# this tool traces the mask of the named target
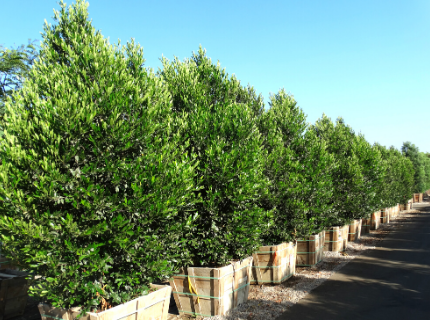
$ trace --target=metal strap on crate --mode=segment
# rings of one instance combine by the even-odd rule
[[[242,267],[231,272],[225,274],[221,277],[217,278],[218,277],[209,277],[197,276],[189,275],[177,274],[172,277],[184,277],[188,278],[188,277],[192,278],[205,279],[219,280],[231,274],[236,273],[236,272],[245,268],[249,267],[249,265]]]
[[[297,254],[308,254],[317,253],[321,251],[324,247],[324,245],[323,245],[319,247],[317,251],[313,252],[297,252]]]

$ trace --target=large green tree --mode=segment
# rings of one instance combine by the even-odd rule
[[[363,134],[357,134],[351,142],[360,170],[360,172],[363,178],[356,187],[358,192],[355,195],[360,202],[359,208],[356,209],[355,216],[357,218],[367,217],[369,213],[381,209],[381,199],[377,191],[383,183],[385,171],[382,161],[380,151],[376,146],[372,146],[365,138]]]
[[[261,136],[258,130],[255,119],[262,113],[262,97],[256,97],[252,87],[244,88],[234,76],[229,77],[219,64],[213,65],[200,46],[198,53],[182,62],[176,58],[170,63],[166,58],[162,59],[163,69],[157,73],[166,82],[173,101],[173,112],[176,118],[184,122],[185,127],[183,140],[190,139],[190,147],[186,150],[191,155],[195,155],[199,162],[195,184],[203,189],[199,193],[203,202],[196,204],[195,209],[199,214],[196,226],[191,234],[184,235],[188,242],[196,266],[214,266],[225,265],[233,259],[240,259],[251,255],[260,245],[260,235],[264,227],[263,218],[266,213],[257,205],[267,191],[268,179],[263,175],[264,159]],[[183,120],[186,114],[188,120]]]
[[[420,193],[425,191],[428,185],[430,185],[430,181],[427,181],[426,176],[426,158],[424,154],[420,152],[418,147],[410,142],[408,141],[403,143],[402,148],[402,152],[406,157],[410,159],[413,164],[414,168],[414,186],[412,191],[415,193]]]
[[[328,201],[332,195],[332,183],[329,169],[333,161],[333,156],[327,153],[325,141],[317,139],[314,132],[307,130],[306,116],[292,96],[287,94],[283,89],[270,97],[270,109],[261,116],[258,121],[260,130],[263,136],[264,146],[268,153],[267,163],[265,169],[265,174],[270,180],[269,194],[262,200],[262,207],[267,211],[273,211],[273,215],[267,222],[270,226],[262,236],[264,245],[271,245],[293,240],[320,232],[324,227],[332,211]]]
[[[332,177],[333,185],[333,194],[330,200],[331,205],[333,206],[334,214],[330,216],[329,226],[334,226],[343,225],[350,222],[353,218],[361,218],[362,207],[363,203],[363,186],[365,182],[365,175],[361,169],[360,160],[356,151],[358,145],[355,132],[348,124],[347,126],[342,118],[338,118],[335,124],[324,114],[311,128],[315,133],[318,138],[325,141],[327,145],[327,151],[334,156],[334,162],[329,171]]]
[[[171,96],[160,79],[144,68],[143,49],[132,41],[125,46],[111,44],[92,25],[88,17],[88,3],[78,0],[69,8],[61,1],[61,11],[55,11],[56,25],[45,24],[41,52],[21,90],[13,93],[13,98],[6,101],[5,130],[4,138],[0,143],[0,234],[4,245],[3,253],[22,268],[43,277],[32,282],[29,294],[39,296],[56,307],[67,308],[81,306],[84,312],[100,307],[103,297],[112,307],[147,292],[148,284],[157,279],[171,276],[175,269],[191,261],[183,238],[197,217],[193,211],[195,185],[194,160],[184,151],[188,146],[187,137],[178,133],[182,125],[172,117]],[[180,120],[188,123],[186,114]]]
[[[414,173],[411,162],[407,157],[403,156],[401,152],[393,147],[387,148],[379,144],[375,144],[374,147],[378,149],[381,155],[381,163],[384,169],[384,173],[383,182],[377,187],[377,193],[379,200],[379,204],[378,209],[394,206],[398,203],[404,203],[411,198],[414,181],[413,177]]]

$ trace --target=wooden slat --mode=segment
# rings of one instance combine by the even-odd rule
[[[197,279],[193,277],[197,275],[195,274],[194,269],[196,268],[189,267],[188,270],[188,275],[192,277],[187,280],[192,282],[191,283],[197,292],[198,295],[203,295],[210,296],[210,290],[207,290],[207,286],[205,282],[201,283],[200,280],[198,285],[197,283]],[[194,297],[191,299],[193,300],[194,312],[195,312],[201,315],[202,313],[203,315],[201,305],[204,304],[205,306],[206,299],[204,298],[196,299],[198,298]],[[200,270],[199,276],[207,276],[206,273],[202,272],[202,270]]]
[[[342,240],[340,231],[340,227],[336,226],[337,227],[331,227],[326,230],[325,235],[325,242],[324,251],[332,251],[336,252],[340,250]]]

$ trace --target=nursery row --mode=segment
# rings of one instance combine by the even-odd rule
[[[269,246],[262,246],[249,257],[226,266],[215,268],[189,267],[181,270],[170,279],[170,286],[150,284],[152,291],[147,295],[138,297],[121,305],[99,312],[90,312],[81,319],[120,319],[128,316],[167,320],[170,297],[172,292],[179,312],[184,315],[205,316],[225,315],[234,308],[248,299],[249,288],[250,284],[278,284],[287,280],[295,274],[296,266],[314,266],[323,259],[323,251],[329,251],[338,252],[346,250],[348,242],[359,240],[362,234],[368,233],[372,230],[377,230],[382,223],[389,223],[391,219],[395,218],[404,210],[410,210],[414,199],[409,199],[407,206],[399,205],[374,212],[369,219],[358,219],[347,225],[328,228],[320,233],[292,242]],[[26,304],[27,298],[28,283],[25,279],[28,273],[17,270],[15,266],[8,264],[8,269],[2,268],[0,275],[0,282],[8,282],[3,294],[6,299],[0,312],[7,310],[5,319],[22,314]],[[38,307],[43,320],[74,320],[79,313],[81,308],[64,309],[41,303]],[[419,198],[423,194],[416,194]]]
[[[239,282],[236,272],[249,274],[252,257],[259,250],[274,251],[280,244],[284,253],[276,258],[280,264],[295,260],[288,243],[297,243],[300,264],[314,264],[320,258],[300,256],[303,252],[322,251],[323,232],[331,248],[340,247],[339,237],[345,237],[345,226],[359,219],[370,220],[372,212],[406,202],[411,197],[414,178],[413,163],[397,149],[370,144],[340,118],[334,123],[325,115],[314,124],[307,124],[305,115],[292,96],[281,90],[270,98],[270,108],[265,110],[262,95],[257,96],[251,86],[244,88],[234,76],[230,77],[207,57],[202,49],[184,62],[162,59],[163,68],[156,73],[144,67],[143,49],[132,40],[124,46],[109,44],[88,18],[87,3],[79,0],[69,8],[61,1],[61,10],[55,13],[56,25],[45,25],[41,50],[21,90],[15,91],[5,104],[4,135],[0,143],[0,231],[3,255],[32,276],[29,294],[57,308],[81,308],[79,315],[120,305],[149,293],[151,283],[170,278],[182,270],[197,268],[227,268],[221,273],[179,275],[192,298],[197,294],[200,275],[212,280],[234,277],[235,286],[219,287],[223,294],[246,287],[247,281]],[[255,281],[267,280],[264,267],[257,270]],[[215,296],[209,289],[198,292],[197,303],[205,296]],[[314,243],[307,248],[299,239]],[[280,271],[277,282],[287,277]]]

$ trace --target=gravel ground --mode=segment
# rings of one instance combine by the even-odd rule
[[[392,219],[389,224],[382,224],[378,230],[373,230],[368,234],[363,235],[358,242],[349,243],[345,253],[328,252],[324,252],[324,259],[314,267],[297,267],[296,274],[282,284],[274,285],[251,285],[249,294],[248,301],[240,305],[226,316],[218,316],[202,318],[197,318],[204,320],[263,320],[276,318],[325,281],[334,273],[340,269],[353,259],[361,254],[366,250],[375,249],[383,239],[390,231],[401,227],[403,222],[408,220],[420,211],[414,210],[403,211],[395,218]],[[188,316],[169,315],[169,319],[188,319],[195,318]]]

